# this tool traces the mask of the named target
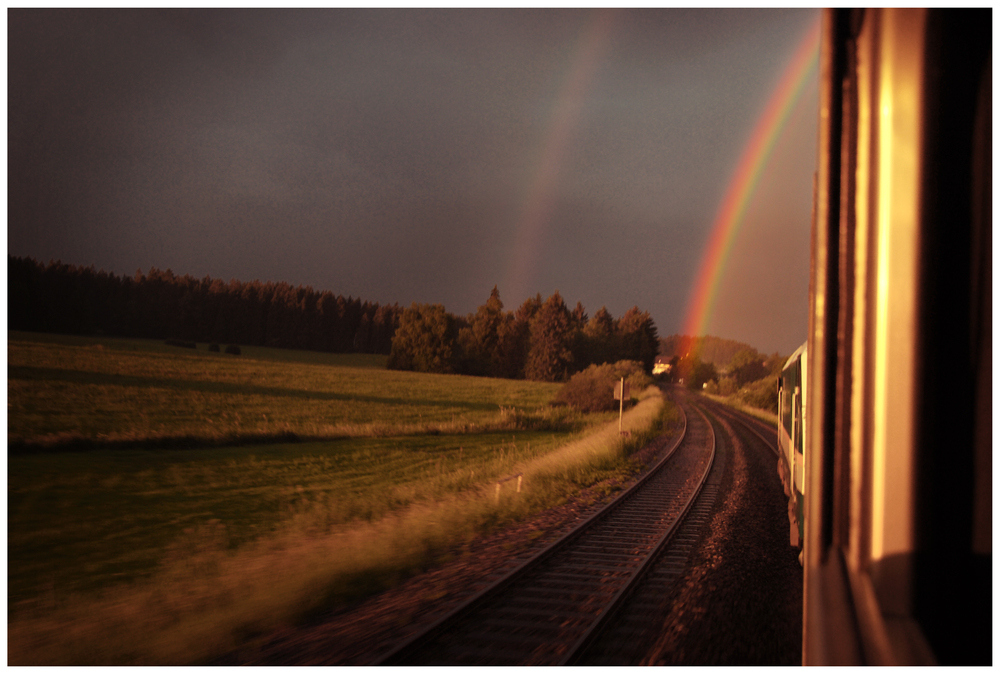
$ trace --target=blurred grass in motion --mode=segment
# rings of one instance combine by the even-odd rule
[[[549,451],[565,434],[530,432],[499,434],[402,436],[393,438],[348,438],[334,441],[183,450],[110,450],[8,457],[8,599],[14,603],[51,591],[58,595],[96,589],[149,576],[157,567],[164,548],[187,531],[211,521],[219,522],[226,532],[226,549],[234,548],[274,532],[290,520],[309,512],[317,525],[329,528],[357,521],[370,522],[413,504],[430,502],[496,478],[516,462]]]

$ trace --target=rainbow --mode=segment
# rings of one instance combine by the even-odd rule
[[[816,20],[796,50],[755,127],[750,141],[744,150],[714,221],[711,232],[688,303],[682,334],[693,337],[706,334],[725,267],[748,205],[775,143],[811,72],[817,67],[820,35],[820,21]]]
[[[546,126],[539,156],[533,166],[532,176],[515,230],[515,242],[505,285],[511,298],[527,297],[534,282],[533,274],[538,267],[543,245],[543,236],[555,206],[560,171],[571,142],[584,101],[605,50],[614,19],[614,13],[607,10],[595,10],[584,25],[570,61],[567,75],[558,92]]]

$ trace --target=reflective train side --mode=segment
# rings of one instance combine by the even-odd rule
[[[992,664],[992,10],[889,9],[825,10],[820,61],[820,113],[810,275],[808,343],[802,352],[803,432],[803,663],[808,664]],[[784,455],[795,477],[794,416],[786,428],[792,451]],[[794,406],[794,391],[786,381],[781,396]]]
[[[788,502],[790,545],[800,548],[803,538],[804,508],[805,432],[803,412],[806,406],[808,366],[807,345],[803,344],[786,361],[778,379],[778,471]]]

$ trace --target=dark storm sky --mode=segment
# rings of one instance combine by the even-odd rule
[[[679,330],[704,244],[737,161],[782,71],[816,16],[816,10],[346,10],[9,10],[8,17],[8,252],[45,262],[55,259],[127,275],[156,266],[182,275],[285,281],[383,303],[438,302],[457,315],[475,311],[496,284],[509,310],[531,296],[559,291],[570,305],[580,300],[591,315],[603,305],[617,317],[634,304],[651,313],[662,337]],[[768,351],[790,352],[805,338],[811,184],[815,161],[816,89],[814,76],[780,139],[733,252],[710,331]]]

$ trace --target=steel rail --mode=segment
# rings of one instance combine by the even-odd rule
[[[424,642],[434,639],[445,631],[447,627],[460,617],[474,610],[505,590],[518,580],[565,548],[605,518],[635,494],[670,461],[687,434],[687,415],[679,405],[683,423],[681,431],[663,457],[643,476],[621,494],[597,512],[498,580],[448,612],[427,627],[416,632],[373,664],[378,666],[389,665],[402,661],[419,649]]]
[[[766,438],[758,429],[753,426],[766,423],[756,420],[752,422],[745,418],[745,413],[727,406],[725,404],[714,401],[710,401],[710,405],[715,408],[715,412],[719,413],[728,419],[735,421],[754,434],[766,445],[767,445],[776,456],[780,456],[777,447],[777,435],[771,439]]]
[[[711,444],[710,457],[696,487],[673,522],[657,541],[645,559],[600,613],[593,623],[571,648],[559,664],[564,665],[579,664],[587,649],[607,626],[626,602],[639,583],[653,565],[684,521],[703,489],[714,464],[717,446],[714,428],[705,412],[699,407],[695,406],[696,411],[704,418],[711,433]]]

